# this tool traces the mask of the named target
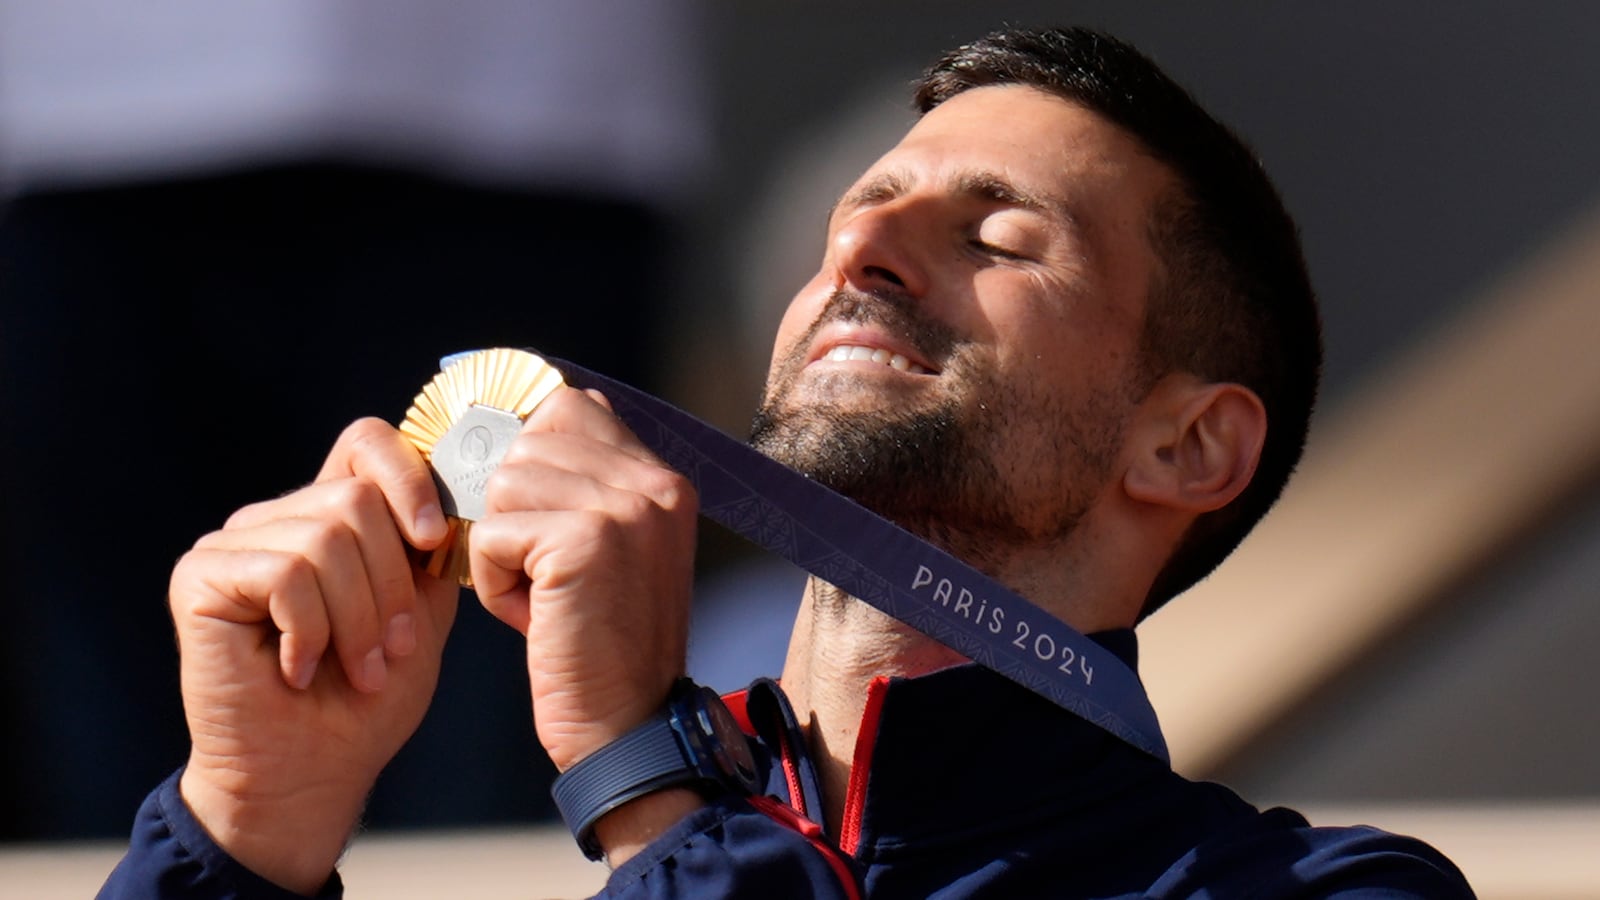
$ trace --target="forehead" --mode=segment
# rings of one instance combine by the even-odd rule
[[[902,187],[919,185],[957,190],[972,184],[974,177],[999,179],[1072,219],[1074,224],[1095,232],[1119,224],[1143,226],[1151,204],[1175,179],[1168,168],[1148,154],[1136,138],[1085,107],[1030,86],[1006,85],[975,88],[956,95],[925,114],[900,141],[859,179],[855,188],[888,181]]]

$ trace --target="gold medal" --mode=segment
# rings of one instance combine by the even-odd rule
[[[424,556],[424,570],[437,577],[453,577],[463,586],[471,586],[467,549],[471,523],[483,517],[486,484],[521,428],[523,421],[550,393],[564,384],[560,373],[535,354],[516,349],[494,348],[455,357],[415,398],[398,430],[415,445],[431,465],[450,532],[442,545]]]

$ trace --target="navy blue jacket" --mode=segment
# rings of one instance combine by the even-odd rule
[[[1314,828],[1289,809],[1257,810],[1220,785],[1187,781],[1163,764],[993,673],[968,664],[914,679],[879,680],[871,688],[840,835],[823,833],[819,784],[792,713],[775,683],[761,681],[729,702],[755,732],[769,797],[719,799],[684,820],[612,874],[603,896],[623,898],[923,898],[1472,897],[1458,869],[1426,843],[1366,827]],[[289,895],[243,870],[208,839],[177,796],[175,777],[152,794],[139,813],[130,849],[100,897],[287,900]],[[1137,653],[1131,631],[1094,636],[1127,660]],[[321,897],[342,895],[336,875]]]

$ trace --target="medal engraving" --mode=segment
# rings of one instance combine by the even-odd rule
[[[455,355],[444,360],[442,371],[417,395],[398,429],[429,461],[451,531],[442,546],[424,555],[423,567],[430,575],[455,578],[462,586],[471,586],[467,551],[471,523],[484,515],[486,484],[520,430],[523,422],[544,398],[563,384],[560,374],[536,355],[520,350],[497,348]]]
[[[485,497],[487,480],[496,470],[505,453],[520,431],[523,421],[512,414],[490,407],[478,405],[472,407],[437,441],[430,459],[440,491],[441,503],[446,514],[470,521],[478,521],[485,513]]]

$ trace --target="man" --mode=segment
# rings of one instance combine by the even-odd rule
[[[1222,559],[1274,499],[1300,453],[1318,369],[1317,317],[1291,222],[1249,153],[1133,49],[1086,30],[998,33],[941,59],[918,86],[919,123],[834,206],[822,268],[795,298],[781,326],[753,444],[944,547],[1132,663],[1134,623]],[[1416,897],[1471,896],[1456,869],[1425,844],[1367,829],[1314,829],[1288,810],[1259,812],[1219,786],[1188,783],[1159,761],[814,578],[808,585],[779,688],[761,681],[738,699],[755,757],[649,781],[624,774],[662,733],[688,749],[692,712],[717,710],[681,686],[696,502],[688,483],[645,449],[596,394],[563,389],[531,415],[489,486],[488,513],[472,529],[472,575],[484,606],[524,634],[536,730],[566,783],[563,807],[585,847],[615,868],[608,891],[620,896],[1323,896],[1369,890]],[[338,894],[334,865],[376,775],[422,717],[454,611],[455,589],[412,568],[406,549],[437,547],[446,531],[426,465],[389,425],[365,420],[340,437],[315,484],[286,497],[242,509],[179,563],[171,585],[193,749],[187,767],[147,801],[107,896],[269,897]],[[735,758],[744,740],[707,732],[704,743]]]

